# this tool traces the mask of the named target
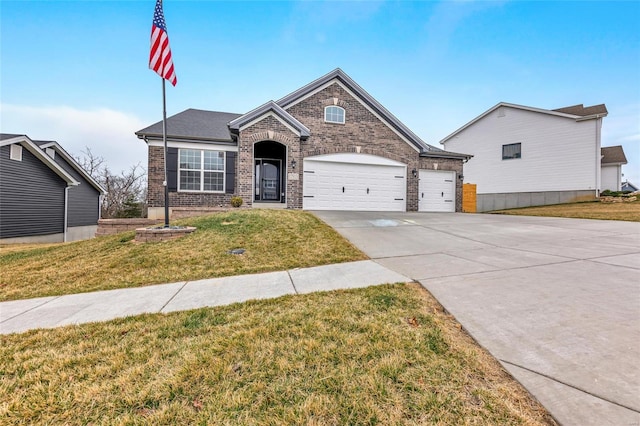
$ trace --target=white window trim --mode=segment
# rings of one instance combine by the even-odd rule
[[[346,122],[346,110],[342,107],[335,105],[329,105],[324,108],[324,121],[328,123],[337,124],[345,124]],[[327,117],[327,109],[330,108],[337,108],[343,111],[343,121],[336,121],[328,120]]]
[[[226,189],[226,152],[224,151],[202,149],[180,148],[178,152],[177,184],[178,192],[189,193],[203,193],[224,194]],[[200,151],[200,169],[184,169],[180,167],[180,158],[182,150],[196,151]],[[200,190],[186,189],[181,189],[181,184],[180,175],[181,171],[200,171]],[[223,170],[219,171],[215,170],[204,170],[204,151],[223,153]],[[211,173],[222,173],[223,177],[222,190],[218,191],[204,190],[204,172]]]
[[[11,144],[10,147],[10,159],[16,161],[22,161],[22,152],[23,150],[21,145],[17,144]]]

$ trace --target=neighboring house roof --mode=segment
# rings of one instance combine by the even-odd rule
[[[310,130],[294,117],[273,101],[270,101],[257,108],[229,122],[229,128],[233,134],[238,134],[241,127],[262,116],[266,113],[271,112],[273,113],[285,122],[296,131],[303,140],[307,139],[310,135]]]
[[[601,104],[588,107],[584,107],[583,104],[576,105],[555,109],[553,111],[561,112],[565,113],[584,117],[594,115],[609,114],[605,104]]]
[[[47,166],[71,186],[79,185],[79,182],[59,165],[50,157],[33,141],[27,135],[1,134],[0,137],[0,146],[19,144],[22,146]]]
[[[104,196],[107,192],[103,187],[90,176],[88,172],[83,169],[72,156],[67,153],[56,141],[32,141],[35,143],[43,150],[49,148],[53,148],[57,154],[64,158],[66,162],[88,182],[99,192]]]
[[[622,146],[613,146],[611,147],[601,147],[601,153],[602,157],[601,162],[602,165],[607,164],[627,164],[627,160],[623,150]]]
[[[25,136],[26,135],[14,134],[10,134],[0,133],[0,141],[6,140],[7,139],[11,139],[23,136]]]
[[[193,109],[188,109],[184,111],[167,118],[167,138],[174,140],[182,140],[195,142],[202,141],[233,142],[232,137],[229,131],[228,124],[231,121],[241,116],[241,114]],[[152,125],[134,133],[141,139],[162,139],[163,132],[162,125],[162,120]]]
[[[621,186],[621,190],[626,191],[628,190],[633,192],[638,191],[638,186],[635,185],[628,181],[624,181],[626,182],[622,182]]]
[[[604,117],[608,114],[605,104],[597,105],[585,108],[581,105],[572,106],[555,110],[550,110],[508,103],[504,102],[500,102],[453,132],[440,141],[440,144],[443,144],[477,122],[494,111],[501,107],[511,108],[533,112],[571,119],[578,121],[582,121]],[[582,115],[588,113],[588,115]]]

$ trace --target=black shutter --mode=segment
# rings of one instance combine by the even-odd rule
[[[234,194],[235,190],[235,174],[236,152],[226,152],[226,161],[225,184],[225,194]]]
[[[178,175],[178,148],[168,148],[167,159],[167,183],[169,192],[177,192],[178,187],[177,183]]]

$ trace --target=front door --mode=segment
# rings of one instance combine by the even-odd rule
[[[281,176],[281,160],[277,159],[255,159],[255,201],[261,201],[280,202],[281,200],[280,180]]]

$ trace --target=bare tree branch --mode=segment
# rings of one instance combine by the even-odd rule
[[[143,204],[146,198],[146,171],[139,163],[130,167],[129,171],[123,171],[118,175],[113,174],[108,167],[103,157],[97,156],[93,154],[90,148],[86,147],[81,156],[73,156],[76,160],[107,192],[102,201],[101,209],[103,218],[123,217],[126,214],[131,214],[131,206],[134,204]]]

